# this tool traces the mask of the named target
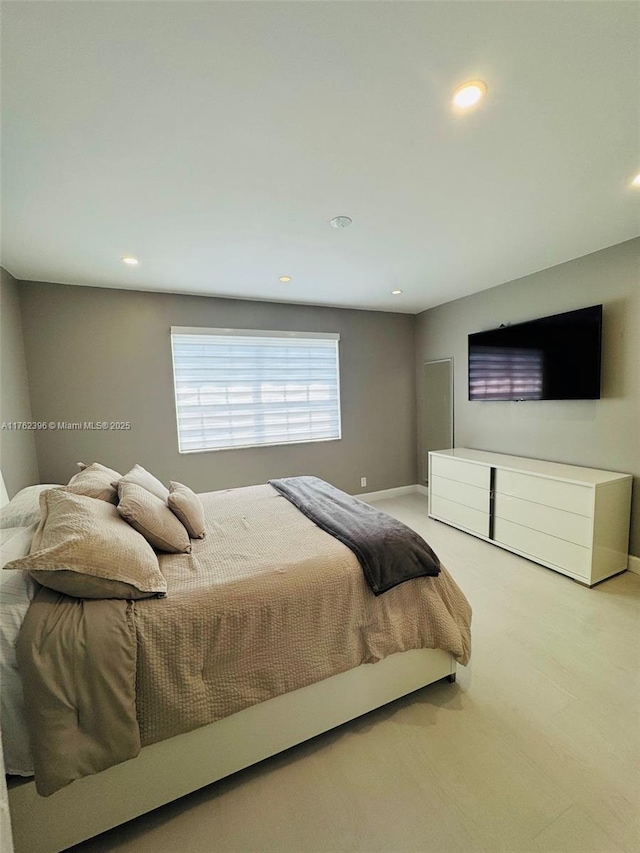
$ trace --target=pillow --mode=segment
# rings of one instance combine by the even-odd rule
[[[205,534],[205,524],[203,507],[199,497],[189,488],[180,483],[170,481],[170,493],[167,501],[169,508],[183,524],[191,538],[203,538]]]
[[[27,573],[0,572],[0,647],[2,651],[0,662],[4,662],[9,654],[15,665],[15,654],[13,650],[22,621],[36,588],[34,582]],[[6,529],[0,530],[0,568],[4,568],[6,564],[29,554],[33,538],[38,525],[34,524],[28,527]]]
[[[22,528],[40,522],[40,513],[39,496],[42,491],[49,489],[62,487],[57,484],[47,484],[43,485],[35,485],[24,488],[13,497],[10,502],[0,509],[0,529]]]
[[[95,462],[81,470],[70,479],[68,485],[73,493],[90,497],[117,504],[117,490],[113,487],[112,482],[119,479],[121,475],[117,472],[99,463]]]
[[[161,499],[141,486],[123,479],[118,484],[119,502],[117,512],[157,550],[175,553],[187,553],[191,551],[190,540],[184,526]]]
[[[33,761],[31,756],[29,738],[26,727],[23,695],[16,657],[15,647],[21,626],[37,586],[27,572],[0,572],[0,681],[2,685],[0,717],[4,733],[10,733],[10,737],[3,736],[5,771],[14,775],[33,776]],[[27,555],[38,524],[0,530],[0,568],[10,561]]]
[[[33,538],[39,522],[35,522],[29,526],[22,526],[11,528],[6,528],[0,529],[0,568],[13,559],[27,555],[29,552]]]
[[[145,489],[157,497],[166,504],[169,493],[169,491],[158,479],[141,466],[137,464],[120,480],[129,483],[135,484]],[[113,484],[116,488],[118,483]]]
[[[105,501],[78,494],[66,488],[44,491],[40,497],[42,518],[34,536],[29,555],[12,561],[4,568],[27,571],[41,584],[62,593],[80,598],[116,598],[133,599],[166,595],[166,581],[160,572],[157,557],[146,541],[121,519],[115,506]]]

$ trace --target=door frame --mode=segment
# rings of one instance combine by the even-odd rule
[[[450,410],[451,432],[451,448],[455,447],[454,397],[455,386],[454,383],[454,356],[444,358],[424,360],[422,364],[422,390],[423,408],[426,400],[425,386],[424,368],[429,365],[446,362],[449,362],[451,366],[450,379]]]

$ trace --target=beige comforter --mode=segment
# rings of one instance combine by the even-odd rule
[[[376,598],[368,587],[357,559],[347,547],[315,525],[269,485],[202,494],[207,533],[204,540],[194,540],[191,555],[161,555],[159,564],[168,584],[168,597],[134,602],[91,602],[90,608],[68,597],[49,594],[49,619],[70,626],[85,642],[100,640],[82,625],[84,616],[103,609],[116,628],[108,642],[109,678],[115,680],[113,660],[120,657],[129,668],[132,654],[136,655],[136,684],[130,683],[128,696],[120,675],[111,708],[118,717],[117,728],[127,727],[128,735],[109,738],[113,723],[102,704],[90,720],[91,696],[106,693],[92,685],[103,677],[88,666],[64,673],[70,684],[62,687],[50,667],[28,663],[47,630],[26,623],[21,637],[23,674],[39,791],[46,795],[77,777],[99,771],[137,753],[137,732],[131,722],[130,705],[133,697],[142,746],[206,725],[251,705],[349,669],[414,647],[447,649],[463,664],[469,660],[471,608],[444,567],[439,576],[410,580]],[[111,759],[104,747],[106,741],[125,745]],[[87,749],[90,738],[102,738],[101,749]],[[53,740],[44,723],[55,717]],[[74,619],[51,615],[54,611],[75,613]],[[38,697],[39,708],[30,707],[29,696]]]

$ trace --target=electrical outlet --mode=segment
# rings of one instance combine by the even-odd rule
[[[366,477],[362,477],[360,481],[361,488],[362,487],[366,487],[367,485],[367,479]]]

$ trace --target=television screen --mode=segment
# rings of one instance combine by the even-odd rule
[[[602,304],[582,309],[469,335],[469,400],[557,400],[600,399]]]

